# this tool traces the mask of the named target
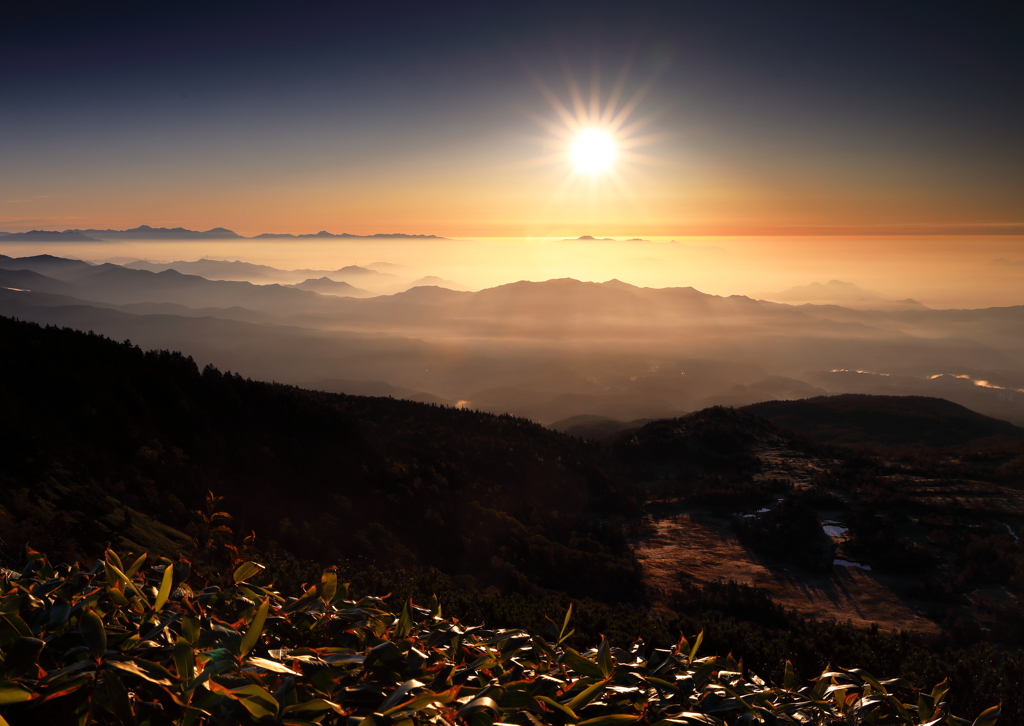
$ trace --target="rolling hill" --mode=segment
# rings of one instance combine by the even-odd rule
[[[608,459],[593,447],[525,420],[399,400],[321,393],[249,380],[208,367],[200,371],[191,358],[166,351],[144,352],[131,344],[66,329],[48,328],[1,318],[0,355],[6,361],[4,385],[0,386],[0,455],[7,464],[2,473],[4,541],[19,549],[27,541],[59,558],[95,557],[109,541],[157,541],[152,533],[139,537],[136,513],[179,532],[192,532],[190,511],[200,509],[207,490],[222,495],[242,528],[292,556],[321,562],[361,560],[391,567],[420,563],[521,592],[547,587],[613,601],[640,597],[639,581],[622,533],[593,519],[590,513],[639,511],[639,493],[618,475]]]
[[[882,396],[847,394],[792,401],[769,401],[747,406],[742,409],[821,442],[855,445],[880,445],[892,447],[924,446],[929,447],[989,445],[1021,441],[1024,437],[1024,429],[1011,423],[977,413],[957,404],[942,399],[917,396]]]

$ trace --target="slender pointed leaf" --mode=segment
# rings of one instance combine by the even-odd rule
[[[700,647],[702,643],[704,634],[703,629],[698,635],[695,640],[693,645],[690,651],[689,658],[691,663],[693,662]]]
[[[400,639],[407,637],[411,630],[413,624],[410,611],[410,601],[405,601],[398,621],[393,632],[393,638]]]
[[[233,574],[233,581],[237,584],[246,581],[263,570],[264,566],[254,562],[248,561],[237,567]]]
[[[1001,714],[1001,703],[983,711],[975,720],[972,726],[994,726]]]
[[[596,698],[608,683],[605,681],[598,681],[584,689],[565,705],[574,712],[588,704]]]
[[[172,591],[173,579],[173,566],[167,565],[164,570],[160,588],[154,603],[154,610],[159,612],[166,603]]]
[[[80,632],[91,654],[95,658],[101,658],[107,647],[107,637],[105,629],[101,619],[92,609],[88,609],[82,615],[80,619]]]
[[[612,714],[589,719],[579,723],[578,726],[620,726],[637,721],[640,717],[639,714],[635,715],[625,714]]]
[[[570,602],[563,620],[563,622],[556,645],[560,644],[569,636],[565,634],[572,614],[573,606],[571,602]]]
[[[247,655],[254,647],[263,631],[264,625],[269,609],[270,602],[269,598],[264,600],[260,606],[242,640],[240,648],[241,655]]]

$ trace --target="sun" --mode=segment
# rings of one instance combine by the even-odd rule
[[[578,133],[572,142],[569,151],[569,155],[577,171],[585,174],[596,175],[610,170],[617,155],[617,146],[611,134],[598,128],[585,128]]]
[[[630,180],[642,176],[641,166],[666,164],[664,159],[637,151],[642,147],[668,139],[664,132],[646,130],[665,111],[646,109],[641,112],[641,104],[654,82],[653,76],[637,86],[629,78],[629,64],[626,63],[609,89],[603,89],[597,66],[592,68],[589,98],[585,95],[567,65],[564,69],[568,98],[561,98],[538,73],[531,73],[538,88],[550,107],[554,117],[519,105],[519,111],[543,129],[547,134],[529,138],[546,152],[522,162],[522,168],[550,166],[550,178],[554,185],[549,197],[551,205],[561,205],[570,197],[578,196],[594,202],[615,193],[639,206],[639,200],[630,188]]]

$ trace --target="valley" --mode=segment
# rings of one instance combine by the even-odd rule
[[[737,296],[708,295],[692,288],[643,288],[612,280],[600,284],[567,279],[514,283],[472,292],[444,288],[445,280],[397,276],[397,267],[282,270],[265,265],[203,261],[170,265],[90,263],[47,255],[22,258],[0,257],[0,313],[26,320],[90,330],[152,348],[187,350],[198,359],[251,377],[343,393],[391,387],[407,397],[526,417],[547,425],[572,416],[589,415],[624,421],[676,416],[713,405],[742,406],[773,399],[801,399],[836,393],[937,396],[1012,422],[1024,423],[1024,350],[1021,346],[1024,309],[871,311],[828,305],[788,305]],[[336,288],[324,295],[297,279],[319,274]],[[384,292],[394,284],[414,285],[401,292]],[[342,283],[354,288],[345,295],[334,294]],[[387,281],[371,293],[374,278]]]

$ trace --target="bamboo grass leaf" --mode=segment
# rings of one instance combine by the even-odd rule
[[[269,609],[270,603],[269,598],[264,600],[260,606],[242,640],[240,648],[240,654],[244,656],[248,654],[256,644],[263,631],[264,626]]]
[[[972,726],[994,726],[1001,714],[1001,707],[1002,703],[987,709],[978,716],[973,723]]]
[[[164,607],[172,591],[173,581],[173,567],[169,565],[165,566],[160,587],[154,603],[154,610],[158,612]]]
[[[265,569],[264,566],[254,562],[247,561],[235,569],[232,576],[234,583],[237,584],[244,582]]]

